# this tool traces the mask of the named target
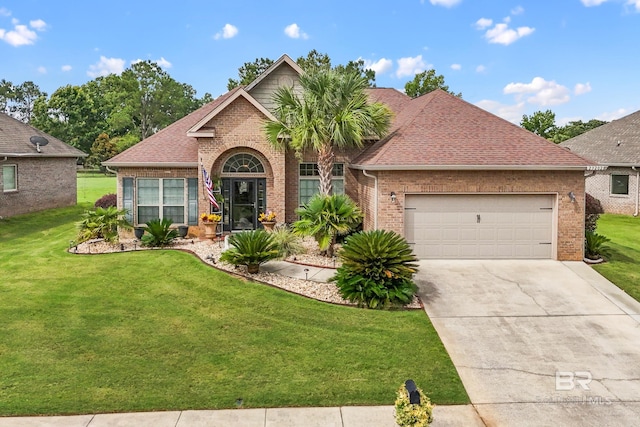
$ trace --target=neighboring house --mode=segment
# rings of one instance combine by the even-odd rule
[[[385,102],[396,114],[390,134],[384,140],[371,142],[363,149],[336,153],[333,180],[333,192],[346,192],[364,209],[364,229],[389,229],[404,235],[420,258],[543,258],[582,261],[584,232],[584,172],[592,163],[548,141],[441,90],[413,99],[394,89],[372,88],[368,92],[371,100]],[[306,153],[300,160],[290,151],[278,151],[268,144],[262,130],[264,120],[272,117],[272,93],[280,85],[295,85],[301,70],[286,54],[248,86],[238,87],[104,163],[109,167],[118,169],[118,206],[129,209],[134,223],[139,224],[157,217],[169,217],[174,223],[197,225],[199,214],[209,210],[202,180],[202,167],[221,181],[224,230],[233,231],[260,227],[257,217],[260,212],[274,210],[279,221],[294,222],[297,218],[295,209],[304,204],[319,190],[315,153]]]
[[[586,191],[600,201],[605,212],[638,216],[640,189],[639,183],[640,173],[640,110],[627,116],[598,127],[566,141],[560,144],[574,152],[601,165],[606,167],[587,176],[586,181]]]
[[[77,201],[76,166],[78,158],[87,156],[83,152],[55,138],[5,114],[0,112],[0,166],[2,170],[0,177],[0,216],[7,217],[47,209],[75,205]]]

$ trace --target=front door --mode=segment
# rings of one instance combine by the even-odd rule
[[[223,181],[223,189],[225,204],[223,212],[224,216],[223,221],[226,230],[237,231],[257,229],[258,223],[258,214],[263,211],[266,203],[265,196],[265,188],[266,180],[258,178],[225,178]]]

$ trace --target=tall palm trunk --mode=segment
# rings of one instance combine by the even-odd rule
[[[334,157],[333,147],[331,143],[327,143],[319,150],[317,163],[320,183],[319,186],[319,193],[325,195],[331,195],[332,191],[332,173]]]

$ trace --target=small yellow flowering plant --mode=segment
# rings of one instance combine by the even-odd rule
[[[259,217],[258,218],[260,222],[275,222],[276,220],[276,213],[272,211],[267,212],[269,213],[263,213],[265,212],[260,213]]]
[[[416,388],[420,396],[420,404],[411,404],[407,390],[404,384],[398,389],[397,398],[395,402],[395,420],[398,425],[402,427],[427,427],[433,422],[433,410],[434,406],[428,397],[424,394],[420,388]]]
[[[200,217],[201,220],[205,223],[209,223],[220,222],[221,218],[221,216],[217,214],[211,214],[203,213]]]

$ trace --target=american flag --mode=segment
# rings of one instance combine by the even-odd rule
[[[210,203],[215,209],[215,211],[219,211],[220,208],[217,202],[213,193],[213,183],[205,168],[201,164],[206,192]]]

